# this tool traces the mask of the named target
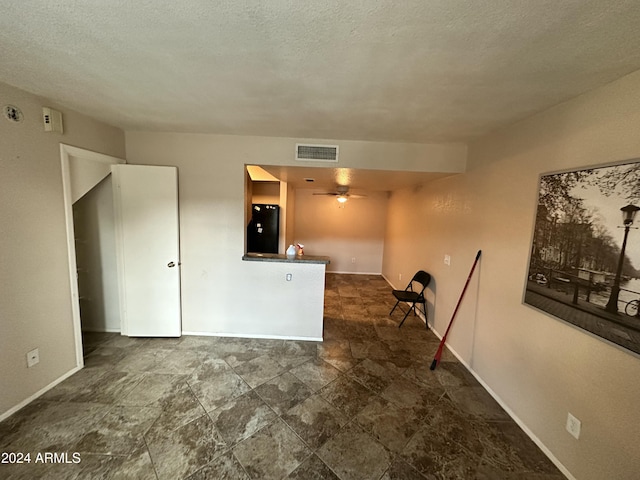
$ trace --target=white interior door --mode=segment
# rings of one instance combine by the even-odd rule
[[[177,167],[130,165],[112,165],[116,241],[116,252],[118,267],[122,335],[152,337],[180,337],[181,331],[179,232]]]

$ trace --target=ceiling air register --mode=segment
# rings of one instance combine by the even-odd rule
[[[301,144],[296,144],[296,160],[303,161],[338,162],[338,145],[323,145]]]

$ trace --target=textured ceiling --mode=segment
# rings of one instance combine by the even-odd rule
[[[636,0],[541,0],[529,1],[503,0],[406,0],[394,2],[386,0],[321,1],[287,0],[252,1],[170,0],[110,1],[34,0],[28,1],[0,0],[0,81],[49,98],[61,104],[127,130],[179,131],[319,138],[423,142],[466,141],[640,69],[640,2]]]

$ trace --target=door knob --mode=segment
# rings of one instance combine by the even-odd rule
[[[175,267],[175,263],[172,261],[170,262],[166,265],[170,268],[171,268]]]

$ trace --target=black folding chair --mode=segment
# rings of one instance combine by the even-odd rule
[[[414,275],[412,279],[404,290],[393,290],[392,293],[397,300],[395,305],[389,315],[391,315],[401,302],[412,304],[399,325],[399,329],[401,327],[409,314],[413,310],[415,315],[417,315],[416,305],[422,304],[425,318],[426,328],[428,329],[426,301],[424,295],[424,291],[430,282],[431,278],[431,275],[421,270]],[[416,284],[416,288],[414,291],[414,284]],[[418,290],[418,286],[422,287]],[[403,312],[402,308],[399,309]]]

